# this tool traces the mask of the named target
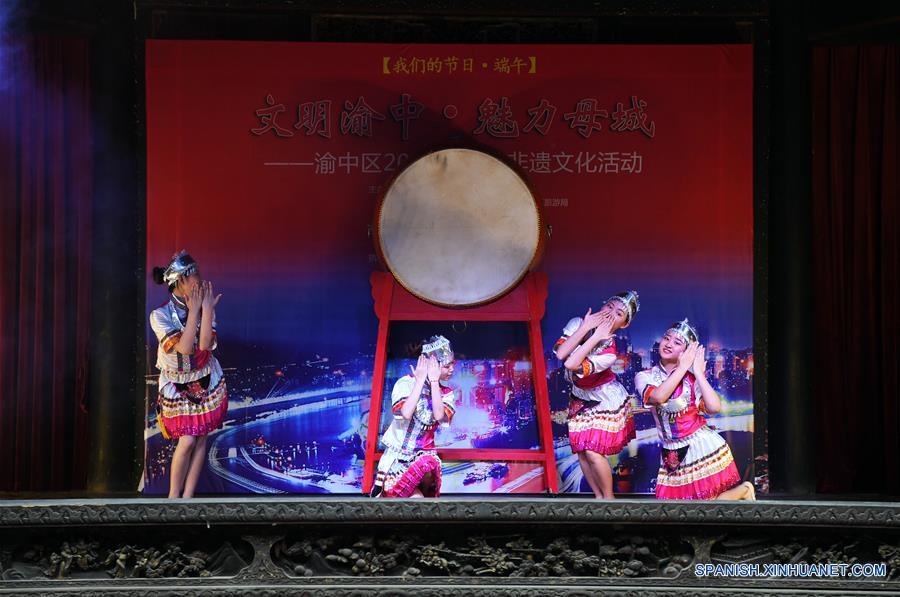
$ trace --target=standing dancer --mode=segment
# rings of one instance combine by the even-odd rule
[[[212,284],[201,279],[197,264],[190,255],[183,251],[175,255],[167,267],[153,269],[155,283],[167,285],[171,295],[169,301],[150,313],[150,324],[159,342],[156,367],[160,370],[157,416],[163,436],[178,441],[171,463],[169,498],[192,497],[206,459],[207,434],[221,425],[228,408],[228,396],[222,370],[213,352],[216,348],[215,309],[221,296],[214,294]]]
[[[399,379],[392,389],[392,411],[394,418],[382,439],[386,448],[380,459],[372,495],[387,497],[439,497],[441,484],[441,463],[435,448],[434,437],[437,426],[443,422],[449,423],[454,414],[455,392],[445,384],[453,374],[455,359],[449,340],[440,335],[431,337],[423,347],[415,368],[411,368],[411,373]]]
[[[656,485],[656,498],[661,499],[700,499],[755,500],[755,493],[752,483],[742,483],[730,449],[724,439],[708,426],[703,413],[717,414],[721,407],[720,398],[706,379],[705,347],[699,345],[697,331],[685,320],[671,325],[660,342],[660,364],[637,374],[635,384],[645,406],[651,407],[662,447],[661,462]]]
[[[612,471],[606,456],[618,454],[635,436],[635,428],[630,401],[626,390],[616,379],[611,369],[617,357],[614,332],[629,325],[639,309],[639,297],[635,291],[625,291],[610,297],[599,311],[593,314],[589,308],[584,318],[573,318],[565,327],[562,335],[555,345],[555,354],[565,365],[567,378],[572,384],[568,415],[568,432],[571,449],[578,457],[583,474],[597,498],[613,499]]]

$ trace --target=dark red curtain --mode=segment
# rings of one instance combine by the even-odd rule
[[[818,424],[818,490],[825,493],[857,493],[900,494],[900,285],[900,231],[898,187],[898,127],[900,67],[900,45],[875,46],[821,47],[813,50],[813,196],[814,362],[811,382],[814,393],[814,415]]]
[[[87,426],[86,405],[90,302],[92,168],[91,151],[89,49],[86,40],[62,38],[22,38],[0,42],[0,491],[51,491],[83,488],[85,483]]]

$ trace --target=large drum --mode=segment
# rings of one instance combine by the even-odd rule
[[[542,220],[537,202],[523,179],[513,170],[497,158],[482,152],[468,149],[447,149],[428,154],[407,166],[393,181],[379,204],[375,225],[376,246],[387,267],[401,285],[417,297],[440,306],[467,307],[490,302],[514,288],[538,261],[543,247]]]

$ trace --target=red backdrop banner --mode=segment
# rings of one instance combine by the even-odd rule
[[[379,196],[403,165],[434,149],[456,146],[487,150],[515,165],[531,186],[553,232],[540,267],[549,277],[549,294],[543,332],[547,352],[567,321],[624,287],[641,293],[642,311],[621,339],[620,381],[632,391],[634,374],[653,362],[653,345],[671,322],[690,316],[711,348],[710,368],[726,398],[746,404],[728,430],[752,433],[752,48],[748,45],[672,46],[536,46],[327,44],[153,40],[147,42],[147,267],[164,264],[177,249],[188,248],[224,296],[219,308],[219,360],[234,369],[232,391],[236,424],[267,400],[333,386],[369,388],[377,325],[367,280],[378,264],[368,231]],[[478,389],[479,396],[506,396],[479,433],[533,423],[533,414],[509,398],[531,390],[510,380],[508,391]],[[550,356],[548,366],[555,434],[564,438],[565,384],[557,379],[558,363]],[[222,443],[237,450],[262,433],[266,442],[282,432],[272,426]],[[633,486],[647,492],[657,457],[650,450],[644,463],[631,463],[646,478]],[[314,426],[302,433],[347,437],[348,429],[328,430]],[[147,299],[151,308],[166,298],[164,289],[150,286]],[[477,385],[507,383],[480,369]],[[367,394],[343,425],[350,428],[369,400]],[[746,471],[752,458],[748,448],[738,450],[739,465]],[[149,452],[164,475],[165,454],[154,447]],[[560,452],[557,462],[564,478],[572,456]],[[269,378],[254,367],[275,367],[282,376]],[[653,444],[655,431],[645,428],[644,444]],[[343,364],[322,370],[320,358]],[[530,447],[536,436],[513,447]],[[523,364],[510,373],[531,371]]]

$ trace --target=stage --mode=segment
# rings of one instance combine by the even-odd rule
[[[446,498],[421,500],[289,498],[255,499],[229,497],[174,501],[147,499],[85,499],[6,501],[0,507],[2,594],[253,594],[257,595],[294,594],[572,594],[657,595],[692,593],[823,595],[900,594],[900,507],[897,503],[768,500],[751,503],[717,502],[662,502],[646,499],[621,499],[609,502],[572,498]],[[697,564],[757,564],[761,574],[777,564],[853,564],[885,564],[882,578],[724,577],[696,575]]]
[[[889,331],[900,329],[897,161],[900,15],[888,3],[655,1],[607,2],[357,2],[200,0],[35,0],[0,9],[0,156],[0,408],[0,595],[752,595],[900,595],[900,369]],[[437,499],[377,499],[362,496],[397,488]]]

